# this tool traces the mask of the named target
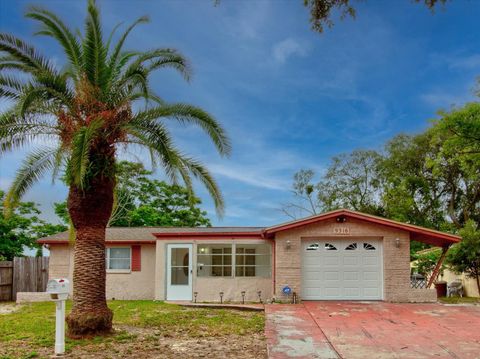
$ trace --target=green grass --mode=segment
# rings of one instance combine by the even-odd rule
[[[459,297],[453,296],[455,297],[440,297],[439,300],[440,302],[448,304],[461,304],[465,303],[470,304],[480,304],[480,297]]]
[[[264,324],[264,316],[262,312],[243,312],[225,309],[199,308],[187,308],[167,303],[150,301],[111,301],[108,306],[114,311],[114,326],[127,327],[148,328],[153,329],[156,337],[160,336],[173,337],[184,335],[190,337],[222,336],[232,334],[244,335],[263,332]],[[54,343],[55,319],[55,304],[51,302],[24,304],[16,311],[6,314],[0,314],[0,358],[38,358],[37,349],[48,347],[53,348]],[[79,340],[66,339],[66,348],[67,352],[77,346],[97,344],[114,346],[115,343],[123,343],[136,340],[137,336],[122,329],[111,336]],[[67,302],[67,314],[71,307],[71,302]],[[16,356],[9,356],[14,352]],[[18,349],[20,344],[22,350]],[[21,352],[21,356],[16,355]]]

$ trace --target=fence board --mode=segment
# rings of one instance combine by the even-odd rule
[[[12,294],[13,272],[13,261],[0,261],[0,301],[8,301],[12,300]]]
[[[48,273],[49,257],[15,257],[13,262],[0,262],[0,301],[5,300],[16,300],[16,294],[19,292],[45,292],[48,279]]]

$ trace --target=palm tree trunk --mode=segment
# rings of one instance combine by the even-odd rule
[[[67,316],[68,332],[69,337],[80,337],[111,332],[113,314],[106,304],[105,240],[106,227],[112,211],[113,201],[114,180],[100,177],[91,180],[87,189],[82,191],[74,186],[70,187],[68,199],[68,209],[75,231],[76,238],[74,252],[73,289],[73,307],[71,313]]]

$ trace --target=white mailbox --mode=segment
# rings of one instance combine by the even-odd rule
[[[49,293],[52,300],[56,301],[56,322],[55,345],[55,354],[60,355],[65,352],[65,302],[68,297],[70,289],[70,283],[68,279],[62,278],[57,279],[52,279],[48,281],[47,286],[47,293]]]
[[[47,293],[49,293],[51,297],[51,299],[56,300],[67,300],[70,289],[70,283],[68,279],[62,278],[58,278],[60,279],[52,279],[48,281],[47,286]]]

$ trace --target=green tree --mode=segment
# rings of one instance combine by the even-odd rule
[[[187,188],[177,185],[171,185],[163,181],[151,179],[152,172],[146,170],[141,163],[122,161],[117,164],[116,177],[117,182],[116,193],[116,201],[109,224],[111,226],[125,227],[144,226],[181,226],[190,227],[211,225],[206,212],[197,207],[202,203],[200,199],[189,194]],[[65,223],[69,223],[69,219],[66,201],[61,203],[55,203],[55,211]]]
[[[357,150],[350,153],[333,157],[331,163],[318,183],[313,183],[314,171],[303,169],[294,175],[293,189],[294,201],[282,205],[282,211],[293,219],[303,216],[317,214],[321,212],[344,208],[377,215],[383,214],[380,199],[381,184],[379,174],[379,166],[382,156],[375,151],[365,150]]]
[[[181,178],[192,195],[192,176],[200,180],[211,194],[219,214],[223,208],[223,199],[214,179],[201,163],[178,151],[166,124],[174,122],[197,125],[207,134],[220,154],[227,155],[230,151],[230,142],[224,130],[214,118],[202,109],[185,103],[167,103],[151,90],[149,78],[155,70],[170,68],[176,70],[186,79],[190,78],[190,67],[186,59],[175,49],[161,48],[144,51],[125,50],[124,45],[129,34],[136,25],[147,22],[147,17],[141,17],[118,36],[114,29],[105,42],[98,8],[94,0],[88,0],[84,32],[71,30],[57,15],[45,9],[37,7],[30,8],[26,15],[40,24],[38,34],[55,39],[65,54],[67,63],[60,67],[42,55],[31,45],[11,34],[0,33],[0,96],[9,100],[10,107],[0,113],[0,150],[14,150],[29,144],[50,143],[56,138],[58,146],[36,148],[23,162],[6,197],[7,209],[13,209],[21,197],[42,175],[51,170],[55,178],[62,170],[69,189],[67,205],[75,233],[75,250],[73,280],[73,307],[67,319],[69,336],[78,336],[111,332],[113,315],[106,302],[105,291],[105,229],[110,219],[114,201],[115,175],[118,148],[132,145],[147,149],[151,155],[152,162],[161,166],[169,178],[176,183]]]
[[[396,136],[387,143],[384,158],[381,164],[381,172],[383,188],[383,203],[385,210],[385,215],[389,218],[400,221],[439,230],[444,229],[445,223],[444,198],[446,194],[445,189],[438,177],[433,171],[432,166],[428,164],[428,160],[436,155],[436,150],[431,147],[432,135],[430,131],[417,135],[409,135],[401,134]]]
[[[41,256],[42,252],[41,247],[36,242],[37,239],[66,230],[66,226],[51,224],[39,218],[40,211],[34,202],[20,202],[11,215],[5,217],[2,204],[5,197],[5,192],[0,189],[0,260],[11,260],[15,257],[23,256],[24,246],[33,249],[37,249],[37,255]]]
[[[457,273],[465,273],[467,276],[476,280],[477,287],[480,294],[480,231],[477,224],[473,220],[469,220],[461,231],[459,232],[462,237],[462,241],[451,248],[447,257],[447,263],[451,269],[452,269]]]

